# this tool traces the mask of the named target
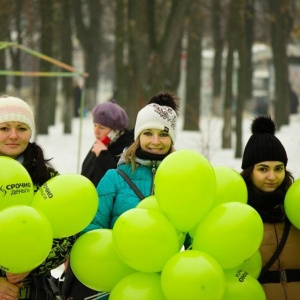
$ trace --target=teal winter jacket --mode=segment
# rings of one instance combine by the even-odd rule
[[[99,200],[98,210],[92,222],[84,229],[82,233],[95,229],[104,228],[112,228],[118,217],[123,213],[128,210],[136,207],[140,201],[136,194],[124,179],[119,174],[116,169],[109,169],[99,183],[97,189]],[[153,185],[155,172],[160,162],[156,161],[144,160],[137,158],[137,166],[133,173],[131,165],[126,164],[122,156],[118,164],[118,168],[128,175],[129,177],[145,197],[147,197],[153,194]]]

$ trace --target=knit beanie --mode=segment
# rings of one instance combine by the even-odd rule
[[[0,96],[0,123],[8,122],[12,121],[21,122],[27,124],[32,132],[33,132],[35,127],[34,123],[34,119],[32,110],[28,104],[24,101],[18,98],[10,96]]]
[[[162,106],[156,103],[152,103],[147,105],[142,109],[138,113],[135,126],[134,135],[134,139],[136,140],[144,129],[157,129],[167,131],[171,138],[173,143],[175,143],[175,131],[177,115],[175,111],[171,107],[167,106]]]
[[[120,131],[124,129],[125,129],[128,124],[128,116],[124,109],[117,104],[113,101],[109,102],[98,104],[95,106],[92,112],[93,120],[94,123],[97,123],[105,126],[114,130],[118,130]]]
[[[249,139],[244,150],[242,162],[242,169],[244,170],[255,165],[260,162],[267,161],[281,161],[286,167],[288,159],[284,146],[275,135],[275,125],[270,117],[263,116],[259,116],[253,120],[251,127],[252,135]]]

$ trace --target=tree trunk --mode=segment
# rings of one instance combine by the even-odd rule
[[[290,105],[288,78],[288,68],[287,45],[289,38],[289,34],[291,30],[291,18],[289,14],[289,5],[288,0],[269,0],[269,4],[271,16],[270,20],[271,24],[271,40],[273,55],[273,61],[275,73],[275,98],[274,102],[275,120],[278,130],[283,125],[289,123],[289,111]]]
[[[70,0],[58,1],[56,4],[56,8],[58,23],[57,29],[58,35],[58,39],[60,42],[60,46],[61,60],[68,65],[72,65],[72,43],[71,36],[72,38],[71,23],[71,4]],[[62,109],[63,109],[62,113],[64,128],[63,130],[65,134],[72,133],[72,121],[74,109],[73,92],[73,82],[72,77],[62,77],[62,94],[63,102]],[[67,70],[62,70],[65,72]]]
[[[201,10],[201,5],[198,0],[192,0],[189,13],[188,34],[187,62],[186,89],[186,97],[184,115],[184,130],[193,130],[198,131],[200,127],[199,121],[200,123],[201,87],[201,48],[201,36],[202,32],[201,32],[203,16]]]
[[[9,37],[9,32],[7,24],[8,22],[8,17],[11,13],[10,7],[9,7],[2,1],[0,1],[0,41],[8,41]],[[0,50],[0,70],[4,70],[6,69],[5,50],[1,49],[3,50]],[[6,76],[0,76],[0,95],[5,94],[6,90]]]
[[[223,114],[223,118],[222,141],[222,148],[225,149],[229,149],[231,148],[232,132],[232,125],[231,121],[232,117],[232,105],[233,95],[232,88],[233,66],[233,61],[234,47],[230,41],[229,40],[228,46],[228,50],[226,64],[226,75],[225,92],[225,96]]]
[[[236,126],[235,124],[236,139],[235,158],[242,158],[242,137],[243,139],[242,132],[243,134],[242,126],[244,106],[246,99],[246,87],[247,71],[247,67],[249,67],[247,63],[247,58],[249,58],[248,52],[246,48],[246,41],[245,18],[245,0],[236,0],[235,5],[236,5],[237,27],[238,31],[237,42],[237,46],[239,58],[238,83],[238,94],[236,112]]]
[[[214,54],[212,76],[212,115],[220,116],[222,111],[221,108],[221,99],[222,77],[222,58],[224,43],[224,39],[222,36],[221,23],[223,14],[221,6],[219,0],[213,0],[211,5],[212,23],[213,46],[214,50]]]
[[[180,47],[182,38],[184,19],[186,14],[186,10],[189,4],[189,0],[181,1],[177,0],[167,1],[161,3],[145,0],[138,1],[132,0],[125,2],[118,0],[116,12],[118,16],[122,15],[116,26],[117,33],[116,40],[118,45],[122,44],[124,51],[116,50],[116,62],[121,63],[121,67],[117,65],[116,81],[117,95],[121,94],[127,96],[124,103],[128,113],[130,126],[134,125],[137,112],[154,95],[163,90],[168,90],[176,95],[180,71],[180,57],[181,51]],[[127,16],[126,12],[128,12],[128,22],[124,21],[122,16]],[[120,23],[125,24],[126,28],[122,29]],[[123,88],[127,90],[126,94],[122,87],[127,83]],[[171,8],[167,5],[171,4]],[[165,14],[166,11],[170,13]]]
[[[79,0],[73,5],[77,35],[84,52],[84,67],[89,76],[85,81],[85,89],[86,109],[91,110],[98,101],[97,97],[99,77],[99,73],[101,53],[101,16],[102,10],[101,5],[101,1],[97,0],[91,0],[87,1]],[[87,14],[82,14],[84,10]],[[86,7],[83,6],[86,2]]]
[[[38,112],[36,116],[37,122],[37,133],[42,134],[48,134],[48,126],[55,124],[55,114],[56,92],[56,79],[49,77],[41,77],[39,80],[39,91],[37,111]],[[41,23],[41,52],[46,55],[52,57],[53,33],[53,0],[40,0],[39,4]],[[40,72],[52,72],[52,65],[48,62],[44,60],[40,60]]]

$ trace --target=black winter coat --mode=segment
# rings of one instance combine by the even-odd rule
[[[82,167],[81,174],[91,180],[96,188],[102,176],[103,177],[107,170],[116,168],[119,159],[121,154],[125,148],[130,146],[134,142],[133,130],[126,130],[116,141],[109,145],[107,150],[102,150],[98,157],[90,150],[87,155],[83,162]]]

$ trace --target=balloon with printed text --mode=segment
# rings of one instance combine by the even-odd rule
[[[34,189],[33,184],[31,178],[29,174],[23,165],[14,159],[4,156],[0,156],[0,166],[1,164],[0,173],[0,211],[5,208],[10,207],[14,205],[30,205],[32,201],[34,194]]]
[[[238,270],[224,270],[226,287],[224,295],[222,300],[254,300],[252,299],[259,300],[266,300],[266,296],[263,287],[252,275],[240,269]]]
[[[83,176],[78,174],[63,174],[52,178],[42,185],[33,198],[31,205],[41,211],[49,220],[53,230],[53,236],[56,238],[61,238],[73,235],[84,229],[93,219],[96,213],[98,206],[98,195],[96,189],[90,180]]]

